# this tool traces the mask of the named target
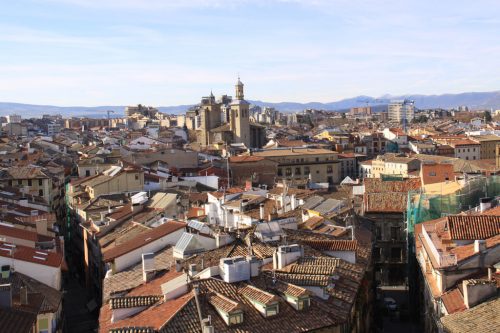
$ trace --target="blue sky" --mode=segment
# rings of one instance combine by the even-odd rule
[[[0,101],[61,105],[123,105],[130,104],[171,105],[196,103],[212,89],[216,95],[227,93],[232,95],[238,73],[245,84],[245,98],[266,101],[327,102],[360,95],[404,94],[409,93],[434,94],[500,90],[500,2],[496,0],[381,1],[363,0],[217,0],[50,0],[14,1],[2,0],[0,15]]]

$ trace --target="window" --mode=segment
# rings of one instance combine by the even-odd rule
[[[233,325],[242,323],[243,321],[243,313],[236,313],[238,314],[233,314],[229,316],[229,325]]]
[[[328,165],[327,168],[327,173],[329,174],[333,173],[333,166],[332,165]]]
[[[376,238],[377,240],[381,240],[382,238],[382,228],[379,226],[377,226],[376,229]]]
[[[44,194],[42,189],[40,189],[39,192],[39,196],[42,197],[44,196]]]
[[[43,180],[41,179],[40,178],[38,184],[39,182],[39,186],[42,186],[43,184]]]
[[[310,173],[310,168],[307,166],[305,166],[304,169],[304,175],[309,175]]]
[[[268,317],[272,316],[277,315],[279,311],[278,308],[278,304],[270,306],[267,306],[265,312],[266,310],[266,317]]]
[[[282,176],[283,175],[282,170],[281,168],[278,168],[277,174],[279,175],[277,176]]]
[[[139,180],[139,175],[137,174],[135,174],[135,180]]]
[[[22,180],[18,180],[17,183],[18,185],[22,185]]]
[[[295,175],[301,175],[301,168],[300,167],[296,167],[295,170]]]
[[[86,177],[90,176],[90,170],[86,170],[86,174],[85,172]]]
[[[310,299],[308,298],[304,298],[306,299],[299,299],[298,302],[298,310],[304,310],[309,308],[310,306]]]
[[[291,168],[286,168],[286,176],[291,176],[292,173]]]
[[[399,240],[400,238],[400,234],[401,228],[399,226],[393,227],[395,226],[391,227],[391,239],[394,240]]]
[[[38,320],[38,328],[39,328],[38,332],[41,333],[48,333],[49,331],[49,325],[48,318],[43,318]]]
[[[382,249],[377,247],[375,247],[373,253],[373,259],[375,262],[379,262],[382,256]]]
[[[315,158],[316,162],[319,162],[319,157],[317,157]]]
[[[436,176],[436,172],[432,171],[429,173],[429,176]]]
[[[32,186],[32,181],[30,178],[28,181],[28,186]]]
[[[400,248],[392,248],[391,251],[391,257],[392,261],[401,261],[402,259],[402,249]]]

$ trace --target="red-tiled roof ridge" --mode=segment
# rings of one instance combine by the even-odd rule
[[[5,236],[10,237],[27,240],[35,242],[49,242],[55,239],[49,236],[40,235],[34,231],[13,227],[9,227],[4,225],[0,225],[0,236]]]
[[[239,293],[240,293],[244,296],[256,301],[257,301],[262,304],[268,305],[274,303],[278,301],[278,297],[277,296],[251,285],[247,284],[244,285],[244,286],[239,289]]]
[[[150,243],[166,235],[176,231],[185,227],[187,223],[175,221],[168,221],[162,225],[140,234],[126,242],[116,246],[103,253],[103,259],[106,263],[117,257],[134,250],[140,247]]]
[[[489,238],[494,236],[500,234],[500,216],[484,215],[452,215],[447,217],[447,226],[451,240],[477,240]]]
[[[358,244],[357,240],[305,240],[301,243],[308,245],[317,250],[324,251],[356,251]]]
[[[441,297],[442,300],[448,314],[450,314],[463,311],[467,309],[466,305],[465,307],[463,296],[458,287],[444,293]]]
[[[50,266],[55,267],[61,267],[64,262],[62,254],[58,252],[46,251],[38,250],[27,246],[17,245],[11,250],[12,246],[5,242],[0,242],[0,256],[29,262],[37,264]],[[47,253],[43,255],[36,252],[40,252]],[[42,259],[36,259],[38,258],[44,258]]]
[[[107,305],[101,308],[100,321],[100,332],[120,332],[131,327],[146,329],[161,330],[166,325],[194,298],[193,292],[190,292],[178,298],[166,301],[161,301],[158,303],[137,314],[122,320],[112,323],[111,318],[112,312]]]
[[[245,155],[241,155],[239,156],[232,156],[229,158],[229,162],[232,163],[240,163],[255,162],[265,160],[265,158],[264,157]]]

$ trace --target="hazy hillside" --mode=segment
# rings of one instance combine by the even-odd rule
[[[261,106],[266,106],[273,107],[283,112],[288,112],[299,111],[310,108],[340,111],[348,109],[352,107],[367,105],[365,101],[371,101],[370,106],[386,104],[389,99],[402,99],[406,98],[414,100],[417,108],[450,108],[465,105],[472,109],[500,109],[500,91],[495,92],[470,92],[458,94],[430,95],[413,95],[397,96],[387,95],[377,98],[366,96],[361,96],[328,103],[321,103],[317,102],[303,103],[286,102],[274,103],[262,101],[249,101],[252,103]],[[114,116],[122,116],[125,106],[108,106],[86,107],[83,106],[61,107],[49,105],[36,105],[16,103],[0,102],[0,115],[3,116],[14,113],[20,114],[26,117],[31,117],[40,116],[44,114],[61,114],[66,117],[77,116],[100,117],[105,117],[107,109],[115,111]],[[158,107],[161,112],[175,114],[184,113],[191,105],[180,105],[178,106],[162,106]]]

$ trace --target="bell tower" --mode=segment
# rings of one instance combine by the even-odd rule
[[[240,81],[240,77],[238,75],[238,80],[236,85],[235,88],[236,93],[235,96],[237,100],[244,100],[244,84]]]
[[[244,86],[239,77],[237,83],[235,86],[235,95],[236,99],[231,103],[231,117],[230,124],[234,124],[234,126],[231,126],[231,130],[233,130],[234,142],[239,143],[244,143],[247,148],[250,148],[250,141],[251,143],[250,134],[249,111],[249,103],[244,100],[244,94],[243,90]]]

